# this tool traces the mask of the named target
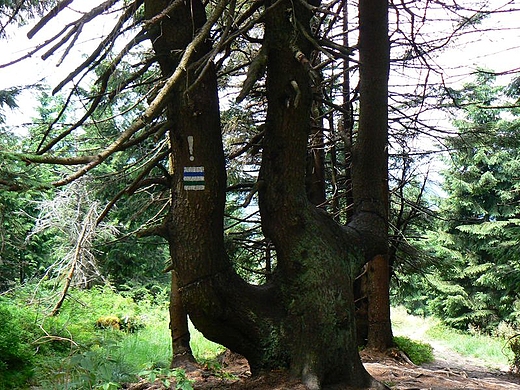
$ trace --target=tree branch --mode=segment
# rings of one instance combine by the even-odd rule
[[[137,7],[141,5],[143,0],[137,0],[129,6],[120,17],[114,27],[104,40],[97,47],[86,60],[82,63],[53,89],[52,93],[55,94],[82,71],[90,65],[97,59],[96,63],[90,67],[92,68],[104,58],[110,50],[116,38],[119,34],[121,28],[124,24],[134,13]],[[84,24],[88,22],[100,13],[117,1],[118,0],[110,0],[95,8],[76,22]],[[104,54],[98,59],[99,55],[104,50]],[[139,37],[140,34],[136,35]]]
[[[56,16],[64,9],[74,1],[72,0],[64,0],[60,2],[50,11],[27,33],[27,38],[32,39],[36,33],[40,31],[50,20]]]

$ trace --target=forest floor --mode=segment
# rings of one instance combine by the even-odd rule
[[[398,327],[396,334],[420,341],[425,339],[433,347],[434,361],[417,367],[395,351],[384,354],[361,352],[361,356],[366,369],[375,378],[393,390],[439,390],[443,389],[500,390],[520,390],[520,376],[511,374],[508,367],[493,366],[484,361],[474,358],[463,356],[449,348],[440,341],[432,340],[425,336],[430,324],[423,321],[412,326]],[[238,355],[227,352],[221,358],[221,370],[213,370],[193,366],[186,369],[187,377],[194,381],[192,385],[195,390],[219,389],[224,390],[306,390],[305,386],[300,382],[290,377],[285,372],[275,372],[259,377],[251,377],[247,361]],[[143,382],[129,386],[129,390],[157,390],[166,388],[159,383],[153,384]],[[170,388],[176,389],[173,383]]]
[[[367,371],[378,380],[384,383],[393,390],[417,390],[466,389],[479,390],[483,389],[496,390],[520,390],[520,377],[510,374],[506,367],[500,368],[487,366],[485,362],[463,356],[440,345],[433,345],[434,349],[435,360],[431,363],[420,366],[416,366],[406,362],[400,357],[389,354],[372,354],[362,353],[362,358]],[[291,378],[283,372],[276,372],[260,377],[251,377],[247,361],[239,356],[227,352],[222,359],[222,371],[217,371],[201,368],[187,369],[187,377],[194,381],[192,385],[195,390],[208,390],[212,389],[229,390],[306,390],[305,386],[300,382]],[[142,382],[126,388],[133,390],[153,390],[166,389],[163,385],[158,382],[153,384]],[[170,388],[176,389],[173,383]]]

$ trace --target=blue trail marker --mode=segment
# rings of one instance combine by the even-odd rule
[[[204,190],[205,188],[204,171],[204,167],[185,167],[184,172],[183,181],[185,191]]]

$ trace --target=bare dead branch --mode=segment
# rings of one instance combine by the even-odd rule
[[[129,5],[125,11],[120,17],[111,31],[107,36],[97,47],[83,63],[82,63],[53,89],[53,94],[57,93],[65,85],[77,76],[81,72],[90,66],[90,69],[102,60],[108,54],[120,32],[122,27],[131,17],[134,13],[137,7],[141,5],[143,0],[137,0]],[[94,9],[80,19],[82,23],[86,23],[110,6],[118,0],[109,0]],[[101,55],[102,52],[105,53]]]
[[[84,23],[80,22],[76,25],[70,24],[68,25],[74,27],[59,41],[44,53],[41,57],[44,61],[50,57],[60,48],[68,41],[73,37],[71,44],[76,41],[77,38],[81,32],[84,25]],[[69,43],[69,47],[65,50],[65,54],[69,52],[71,47]]]
[[[166,7],[163,11],[156,15],[152,18],[143,22],[143,25],[144,29],[148,29],[165,18],[173,11],[184,3],[184,1],[182,0],[175,0],[175,1]]]
[[[213,12],[194,38],[187,46],[175,71],[167,80],[159,93],[151,104],[150,107],[157,105],[157,109],[161,109],[166,96],[177,82],[180,77],[186,70],[193,54],[197,49],[198,46],[209,36],[211,29],[218,20],[226,8],[227,4],[227,0],[221,0],[214,8]]]
[[[78,264],[80,261],[81,256],[83,256],[83,244],[89,231],[92,227],[90,220],[91,220],[94,213],[97,205],[93,204],[90,208],[84,220],[81,232],[77,240],[72,260],[71,261],[69,272],[67,274],[64,287],[63,288],[60,297],[58,301],[52,310],[49,316],[54,316],[58,314],[66,297]]]
[[[109,102],[115,98],[118,93],[126,89],[131,84],[146,73],[149,69],[154,63],[157,57],[151,57],[143,61],[141,67],[131,75],[120,83],[117,88],[109,92],[108,97]],[[154,81],[150,81],[150,83]]]
[[[23,161],[28,163],[51,164],[56,164],[68,166],[85,164],[89,163],[93,161],[95,157],[93,156],[82,156],[66,157],[48,156],[44,156],[36,154],[22,153],[0,151],[0,155],[3,155],[4,158]]]
[[[0,68],[4,68],[15,64],[33,56],[35,54],[56,40],[60,36],[66,32],[74,23],[69,23],[59,32],[52,37],[48,39],[41,44],[37,45],[33,50],[31,50],[24,55],[6,63],[0,64]]]
[[[60,2],[50,11],[27,33],[27,37],[30,39],[46,25],[50,20],[56,16],[64,9],[74,1],[72,0],[64,0]]]
[[[231,160],[243,154],[253,147],[259,144],[263,137],[265,133],[265,130],[261,130],[260,132],[253,136],[251,140],[249,141],[242,147],[238,150],[230,154],[229,153],[228,159]]]
[[[140,143],[146,139],[147,139],[153,135],[155,140],[161,139],[167,131],[168,129],[169,122],[159,122],[149,127],[148,131],[143,131],[140,135],[133,138],[127,142],[121,145],[121,150],[125,150]]]
[[[167,149],[167,150],[160,153],[155,157],[148,162],[144,168],[130,186],[128,186],[126,192],[131,195],[139,188],[143,186],[143,180],[158,163],[162,160],[167,157],[171,150]]]

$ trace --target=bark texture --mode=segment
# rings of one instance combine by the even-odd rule
[[[287,341],[291,358],[291,369],[295,375],[301,376],[308,388],[319,388],[319,384],[326,382],[343,382],[360,388],[370,384],[370,378],[362,366],[357,351],[353,313],[354,309],[352,282],[354,275],[363,261],[363,257],[354,244],[356,237],[343,229],[309,202],[305,187],[305,174],[307,143],[310,130],[312,101],[312,87],[309,73],[301,56],[310,57],[311,46],[294,28],[291,18],[298,20],[303,25],[308,25],[311,16],[305,8],[295,3],[284,3],[279,7],[273,10],[266,19],[265,43],[268,55],[267,94],[269,105],[267,113],[262,165],[260,175],[259,198],[264,234],[272,240],[277,252],[279,278],[283,294],[283,304],[288,312],[283,324],[284,333],[291,336]]]
[[[171,194],[172,202],[168,228],[169,245],[174,269],[178,276],[179,293],[185,308],[195,326],[207,337],[248,358],[253,372],[287,365],[286,353],[279,340],[279,319],[283,312],[275,285],[255,286],[249,285],[236,275],[224,249],[223,227],[226,181],[225,162],[221,134],[216,74],[211,66],[195,86],[191,83],[199,76],[196,71],[202,58],[212,48],[207,40],[196,49],[195,55],[168,98],[167,116],[172,128],[169,133],[171,148],[172,182]],[[206,20],[203,4],[197,0],[182,3],[157,25],[150,30],[153,45],[164,76],[171,75],[178,65],[180,55]],[[145,1],[147,20],[165,10],[170,1]],[[200,189],[193,189],[186,180],[191,169],[202,173]]]

